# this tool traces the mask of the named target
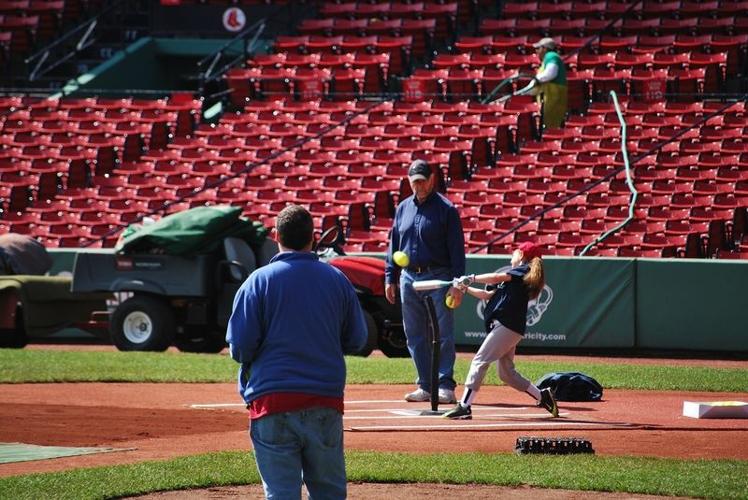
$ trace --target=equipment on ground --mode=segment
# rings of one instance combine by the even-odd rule
[[[555,455],[578,454],[594,454],[594,450],[590,441],[584,439],[571,437],[565,438],[525,437],[518,437],[515,446],[515,452],[518,454],[551,454]]]

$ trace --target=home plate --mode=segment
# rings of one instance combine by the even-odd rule
[[[396,415],[407,416],[413,416],[436,415],[440,415],[445,412],[437,410],[433,412],[430,410],[391,410],[388,412]]]
[[[684,401],[683,408],[683,416],[700,419],[704,419],[708,418],[715,419],[719,418],[742,419],[748,418],[748,403],[740,401],[693,402],[689,401]]]

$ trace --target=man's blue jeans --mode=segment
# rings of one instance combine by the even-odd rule
[[[452,280],[449,269],[445,268],[414,275],[403,269],[400,279],[400,290],[402,305],[403,323],[406,336],[408,349],[415,365],[418,376],[416,382],[419,387],[431,393],[431,379],[430,375],[431,359],[431,347],[428,312],[425,303],[425,296],[430,295],[433,300],[440,332],[439,387],[454,390],[456,386],[453,376],[453,370],[456,356],[455,352],[454,329],[454,312],[445,305],[445,298],[449,287],[422,292],[418,292],[413,289],[412,282],[433,279]]]
[[[255,453],[258,470],[262,479],[266,498],[271,499],[300,499],[302,481],[306,486],[310,499],[317,500],[328,499],[344,499],[346,495],[346,478],[343,448],[343,419],[339,412],[330,408],[315,408],[274,414],[250,421],[250,433]]]

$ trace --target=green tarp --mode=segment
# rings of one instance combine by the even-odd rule
[[[0,464],[16,462],[29,461],[57,458],[88,454],[133,450],[135,448],[120,449],[105,447],[73,447],[43,446],[20,443],[0,443]]]
[[[116,251],[124,253],[144,253],[156,251],[163,254],[187,256],[202,253],[208,253],[220,246],[225,237],[237,237],[245,240],[254,249],[259,248],[265,240],[268,230],[260,223],[241,217],[241,207],[220,205],[193,208],[185,211],[169,215],[149,225],[132,225],[123,232],[123,236],[117,246]]]

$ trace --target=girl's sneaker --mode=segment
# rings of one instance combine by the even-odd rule
[[[459,403],[451,410],[450,410],[443,415],[443,418],[464,420],[468,420],[472,419],[472,412],[470,406],[464,406]]]
[[[541,398],[539,404],[542,407],[552,414],[553,417],[559,417],[558,407],[550,388],[545,389],[541,390]]]

